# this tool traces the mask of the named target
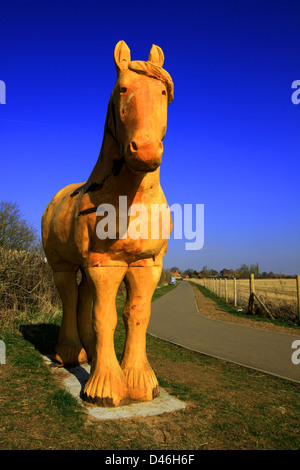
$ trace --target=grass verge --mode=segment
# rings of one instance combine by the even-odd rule
[[[218,307],[219,307],[224,311],[238,317],[246,319],[250,319],[257,322],[265,322],[280,326],[296,329],[300,330],[300,325],[290,321],[278,319],[274,319],[252,315],[244,312],[239,311],[239,307],[235,308],[233,304],[227,302],[206,288],[196,283],[189,281],[191,285],[198,289],[204,296],[214,301]]]
[[[42,331],[43,340],[37,343],[39,324],[34,325],[35,333],[26,340],[20,329],[2,330],[1,339],[5,341],[7,352],[7,364],[0,366],[1,387],[0,392],[0,449],[59,450],[63,449],[74,450],[131,450],[146,449],[175,450],[222,449],[226,450],[245,449],[298,449],[300,444],[299,420],[300,414],[299,385],[232,364],[186,350],[148,335],[147,340],[148,358],[157,375],[161,386],[173,395],[187,402],[187,409],[151,417],[100,421],[89,417],[82,406],[68,393],[60,387],[49,368],[44,363],[39,348],[48,344],[52,345],[58,332],[57,325],[43,323]],[[121,355],[125,336],[122,318],[122,310],[125,300],[122,296],[117,298],[118,322],[115,337],[117,356]],[[172,286],[158,288],[153,299],[168,292]]]

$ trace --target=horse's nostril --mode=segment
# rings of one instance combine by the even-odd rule
[[[132,140],[131,145],[132,149],[136,151],[137,151],[138,148],[134,140],[133,142]]]

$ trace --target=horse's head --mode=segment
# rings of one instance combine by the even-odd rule
[[[162,162],[163,146],[162,142],[166,134],[167,118],[167,107],[173,98],[173,83],[169,74],[162,68],[164,57],[162,50],[153,44],[147,61],[131,61],[130,50],[124,41],[120,41],[115,47],[114,58],[117,71],[117,79],[110,100],[107,126],[122,149],[122,153],[129,168],[134,172],[150,172],[156,170]]]

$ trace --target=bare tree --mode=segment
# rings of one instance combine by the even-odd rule
[[[0,204],[0,248],[29,251],[36,251],[41,252],[41,243],[37,234],[37,230],[24,219],[18,206],[17,203],[1,201]]]

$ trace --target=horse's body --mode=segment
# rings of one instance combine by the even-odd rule
[[[173,86],[171,78],[162,68],[163,54],[160,48],[153,46],[147,62],[131,62],[129,49],[122,40],[116,46],[114,55],[117,72],[117,80],[110,99],[100,156],[87,182],[68,186],[57,193],[46,209],[42,221],[42,235],[45,252],[63,303],[63,318],[55,360],[67,365],[80,363],[92,359],[91,374],[84,393],[86,399],[107,406],[117,406],[130,400],[148,401],[159,393],[157,380],[146,358],[146,331],[150,316],[152,295],[160,277],[163,257],[166,253],[168,240],[162,233],[161,226],[158,238],[130,238],[117,222],[116,229],[116,238],[99,239],[95,229],[100,219],[96,212],[98,205],[109,204],[115,208],[117,221],[125,215],[119,204],[119,196],[127,196],[127,207],[140,203],[150,210],[151,204],[166,204],[166,200],[160,185],[159,172],[163,149],[162,142],[166,132],[167,106],[173,97]],[[123,314],[126,330],[126,341],[120,367],[115,354],[113,339],[116,320],[115,298],[119,285],[124,277],[127,290],[127,299]],[[82,281],[77,286],[77,272],[80,268]],[[128,226],[133,218],[126,213]],[[147,224],[151,234],[150,217]],[[93,313],[91,322],[91,310],[93,306]]]

